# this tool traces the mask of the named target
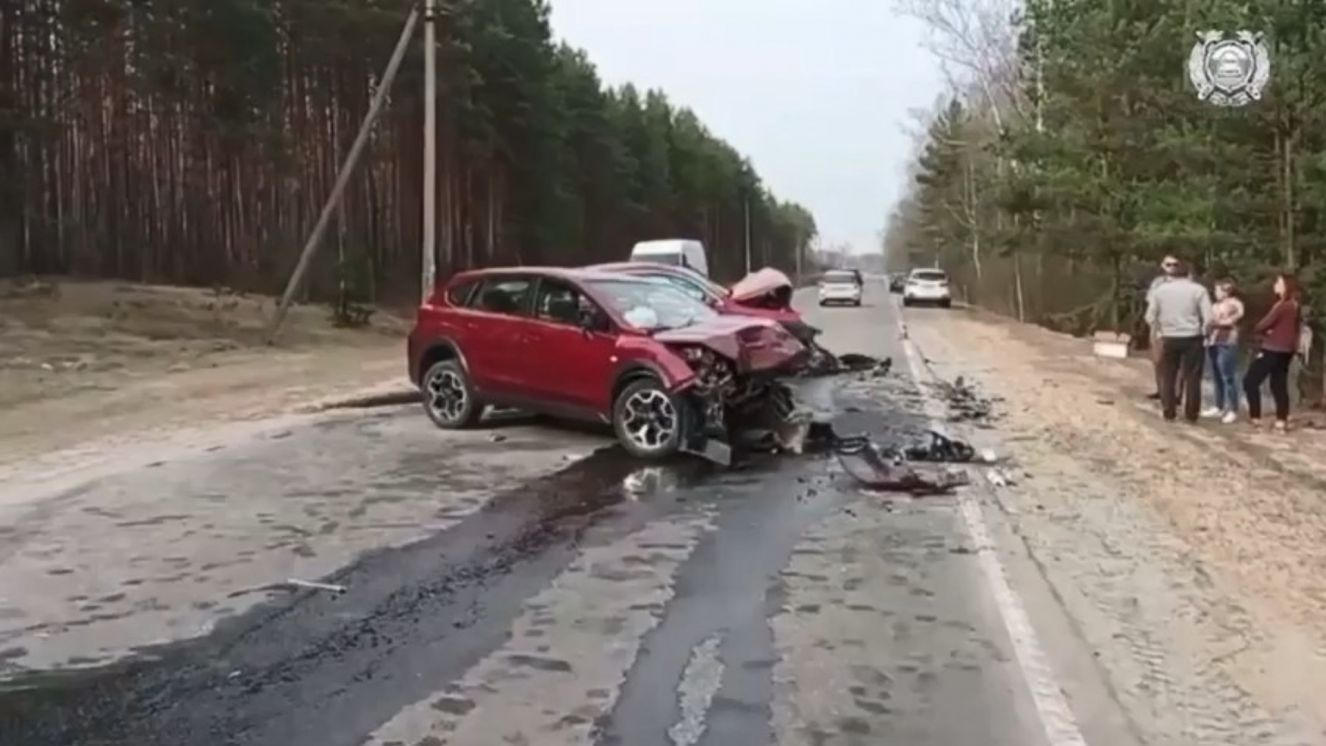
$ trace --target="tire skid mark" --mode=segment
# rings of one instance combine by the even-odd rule
[[[614,542],[586,548],[545,590],[525,603],[523,613],[512,623],[508,642],[472,667],[460,678],[400,712],[372,734],[364,746],[382,746],[393,743],[526,743],[550,746],[584,744],[595,721],[613,706],[621,682],[635,658],[640,642],[657,621],[659,611],[672,596],[672,577],[703,534],[712,529],[712,515],[706,510],[694,515],[656,521]]]

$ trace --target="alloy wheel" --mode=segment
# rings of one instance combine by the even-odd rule
[[[426,386],[426,392],[429,407],[438,418],[446,422],[455,422],[460,420],[464,413],[468,399],[467,390],[460,376],[453,370],[442,369],[435,372],[429,379]]]
[[[655,389],[646,389],[633,393],[624,404],[622,429],[635,446],[644,450],[653,451],[664,447],[674,436],[677,431],[679,423],[676,409],[670,397],[662,391]]]

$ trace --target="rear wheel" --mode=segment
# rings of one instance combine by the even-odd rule
[[[424,408],[430,419],[439,427],[445,429],[459,429],[473,426],[481,417],[484,406],[477,400],[465,369],[455,360],[443,360],[432,365],[423,376],[421,387]]]
[[[947,309],[951,308],[952,304],[951,299],[946,299],[940,302],[941,307]]]
[[[903,303],[904,307],[911,307],[915,301],[909,298],[904,298]]]
[[[625,450],[635,457],[656,460],[674,455],[681,448],[685,420],[681,402],[667,392],[656,378],[643,378],[628,384],[617,397],[612,411],[612,422],[615,434]]]

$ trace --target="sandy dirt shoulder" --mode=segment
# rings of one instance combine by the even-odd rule
[[[336,328],[327,306],[295,306],[276,346],[267,346],[264,333],[273,308],[273,299],[220,290],[56,280],[36,284],[0,284],[0,478],[11,480],[36,473],[55,473],[111,456],[123,445],[173,441],[184,433],[239,421],[252,421],[310,409],[363,391],[408,390],[404,369],[404,337],[409,324],[400,317],[378,312],[368,326],[352,329]]]
[[[1088,343],[976,312],[924,310],[907,313],[911,336],[939,375],[951,380],[961,375],[1002,400],[999,429],[979,437],[1010,452],[1024,474],[1017,486],[1000,491],[1001,506],[1096,657],[1138,733],[1149,743],[1303,743],[1321,736],[1326,709],[1317,693],[1326,682],[1326,578],[1320,570],[1326,566],[1326,440],[1319,431],[1305,430],[1285,436],[1255,433],[1245,426],[1165,424],[1147,400],[1151,377],[1144,361],[1098,361]]]

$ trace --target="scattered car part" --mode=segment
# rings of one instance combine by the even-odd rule
[[[980,396],[966,381],[964,377],[960,376],[951,383],[941,381],[930,385],[936,388],[947,403],[950,411],[950,421],[955,422],[987,420],[993,417],[993,406],[995,400]]]
[[[880,451],[870,439],[862,436],[840,439],[834,450],[839,463],[847,473],[863,486],[872,490],[904,492],[917,496],[949,494],[957,488],[970,483],[969,475],[961,471],[941,471],[933,473],[925,473],[909,466],[906,461],[889,457]]]
[[[949,463],[970,463],[976,459],[977,455],[976,450],[965,442],[952,439],[935,431],[931,431],[927,442],[915,444],[902,450],[902,455],[906,460],[916,462]]]

